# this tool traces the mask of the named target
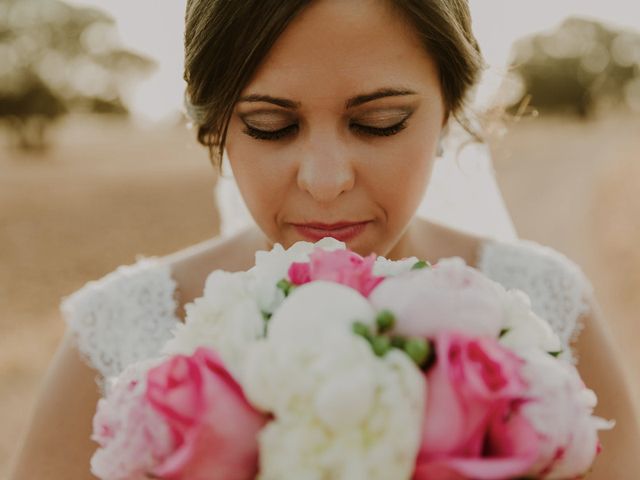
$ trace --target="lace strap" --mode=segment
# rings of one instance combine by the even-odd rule
[[[529,240],[519,240],[511,242],[502,242],[493,240],[482,243],[479,254],[478,268],[489,277],[507,288],[515,288],[523,291],[529,295],[535,313],[548,321],[559,336],[567,352],[582,328],[580,318],[589,311],[589,300],[593,292],[592,285],[577,264],[558,251]]]
[[[176,303],[174,296],[176,287],[168,266],[153,258],[139,260],[136,264],[121,267],[97,281],[92,281],[62,301],[61,310],[69,328],[74,332],[79,350],[91,366],[103,376],[102,380],[120,373],[131,363],[152,357],[159,353],[161,347],[170,338],[171,330],[179,320],[175,315]]]

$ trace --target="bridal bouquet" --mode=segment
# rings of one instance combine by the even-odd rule
[[[582,382],[575,368],[562,358],[561,344],[547,323],[532,312],[528,297],[518,290],[506,290],[457,258],[443,259],[433,266],[413,258],[395,262],[374,255],[362,258],[331,238],[313,244],[301,242],[286,250],[277,244],[272,251],[256,253],[256,264],[250,271],[235,273],[215,271],[208,278],[203,296],[187,306],[186,322],[178,326],[160,358],[133,365],[111,382],[107,396],[99,401],[92,438],[101,446],[92,458],[92,473],[105,480],[153,478],[183,480],[294,480],[501,479],[525,478],[575,479],[587,472],[599,449],[597,433],[608,424],[592,414],[597,398]]]

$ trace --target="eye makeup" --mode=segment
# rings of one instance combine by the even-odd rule
[[[395,135],[407,127],[407,122],[415,110],[411,108],[381,108],[362,113],[349,121],[349,128],[359,135],[374,137],[382,137]],[[240,115],[245,127],[243,132],[254,139],[272,141],[279,140],[294,134],[299,130],[298,122],[289,115],[282,115],[278,112],[266,111]]]

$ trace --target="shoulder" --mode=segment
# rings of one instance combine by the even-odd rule
[[[119,374],[130,363],[153,357],[159,353],[162,346],[170,337],[172,329],[181,321],[184,304],[201,295],[207,275],[214,269],[238,270],[248,268],[253,260],[257,239],[247,231],[228,238],[218,238],[198,244],[164,257],[139,258],[134,264],[121,266],[98,280],[93,280],[61,301],[61,311],[69,329],[75,338],[77,348],[88,363],[104,378]]]
[[[550,280],[558,287],[570,287],[590,291],[591,286],[586,276],[579,265],[568,256],[548,246],[527,239],[519,239],[504,241],[486,239],[478,243],[478,254],[477,262],[478,268],[490,276],[493,275],[504,278],[508,276],[511,281],[528,280],[534,278],[539,281]]]
[[[175,282],[172,278],[170,268],[158,258],[143,258],[131,265],[122,266],[100,279],[91,281],[74,293],[62,299],[60,308],[68,328],[73,335],[77,349],[89,365],[100,373],[103,378],[119,374],[127,364],[155,355],[166,340],[177,321],[176,315]]]
[[[550,247],[528,240],[519,239],[511,241],[486,240],[479,245],[477,268],[490,278],[508,288],[523,290],[531,300],[533,310],[550,323],[565,345],[569,345],[577,336],[580,330],[580,319],[590,312],[593,295],[593,287],[579,265],[564,254]]]
[[[203,288],[207,277],[213,270],[239,271],[251,268],[254,263],[256,251],[267,248],[267,243],[264,237],[256,227],[250,227],[230,236],[217,237],[207,241],[187,248],[161,259],[162,263],[168,267],[175,281],[178,301],[178,312],[181,316],[183,306],[202,294]]]

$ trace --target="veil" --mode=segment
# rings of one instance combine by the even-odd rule
[[[420,217],[473,234],[505,241],[517,239],[516,231],[496,181],[491,155],[488,147],[483,144],[470,144],[459,150],[448,145],[443,148],[444,153],[435,160],[432,176],[426,193],[416,213]],[[215,198],[221,218],[221,234],[229,235],[248,225],[253,221],[245,205],[225,157],[223,161],[223,172],[219,179],[215,189]]]

